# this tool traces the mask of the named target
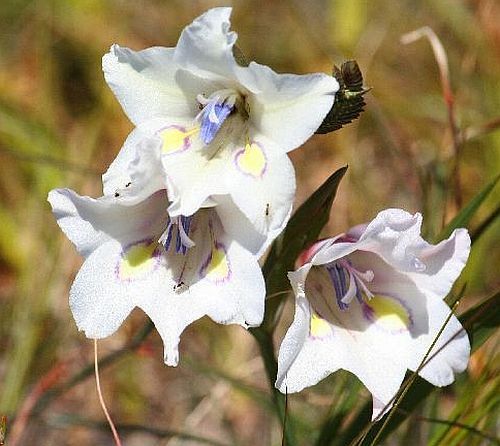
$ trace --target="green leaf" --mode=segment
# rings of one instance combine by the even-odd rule
[[[500,312],[497,311],[500,305],[500,292],[498,292],[484,302],[469,310],[459,317],[460,321],[469,334],[471,341],[472,352],[476,351],[493,333],[500,325]]]
[[[471,234],[472,245],[482,236],[482,234],[489,229],[491,225],[495,223],[497,219],[500,215],[500,204],[497,208],[492,211],[488,217],[484,219],[484,220]]]
[[[331,109],[325,117],[321,125],[315,132],[319,134],[325,134],[336,130],[358,118],[364,109],[365,104],[363,96],[370,90],[363,88],[363,79],[361,71],[356,61],[350,60],[343,63],[340,69],[334,65],[333,71],[333,75],[339,83],[340,88],[336,94],[334,103]]]
[[[448,224],[442,231],[437,240],[442,240],[448,238],[454,230],[460,227],[466,227],[481,205],[499,181],[500,175],[499,175],[491,182],[472,199]]]
[[[289,289],[290,287],[287,277],[287,272],[294,269],[294,263],[301,251],[318,238],[321,231],[328,220],[331,208],[340,182],[347,169],[346,165],[332,174],[309,198],[293,215],[283,233],[274,243],[263,267],[263,273],[266,280],[266,288],[269,296]],[[269,299],[267,305],[264,326],[272,332],[275,322],[275,317],[283,299]]]
[[[471,339],[472,351],[477,350],[496,330],[500,325],[500,314],[497,310],[500,303],[500,291],[481,304],[471,309],[459,317],[462,324],[469,334]],[[417,377],[413,385],[411,386],[399,405],[400,411],[395,412],[379,439],[382,441],[402,423],[416,407],[424,401],[431,393],[439,388],[435,387],[420,377]],[[350,444],[370,421],[371,409],[372,404],[370,400],[362,409],[353,420],[341,434],[337,433],[337,437],[334,444],[343,445]],[[371,429],[361,445],[370,445],[384,421],[378,421]]]

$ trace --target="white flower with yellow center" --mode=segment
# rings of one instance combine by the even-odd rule
[[[288,274],[296,296],[295,318],[281,345],[279,353],[277,387],[283,392],[297,392],[318,382],[336,370],[344,369],[356,375],[373,395],[373,419],[377,418],[395,395],[403,381],[407,369],[416,370],[449,315],[450,309],[443,300],[466,263],[470,249],[470,239],[466,230],[458,229],[446,240],[436,245],[429,244],[420,236],[421,214],[412,215],[400,209],[383,210],[370,224],[356,227],[346,234],[318,242],[299,257],[300,268]],[[431,352],[431,356],[440,350],[418,373],[433,385],[444,386],[453,382],[455,372],[461,372],[466,368],[470,352],[469,340],[456,317],[452,316]]]
[[[201,207],[213,205],[228,196],[246,216],[258,233],[264,236],[266,246],[284,227],[290,214],[295,188],[295,174],[287,152],[301,145],[314,133],[333,104],[339,85],[333,77],[322,74],[300,75],[278,74],[267,67],[253,62],[247,67],[239,66],[232,53],[237,34],[229,30],[231,8],[216,8],[208,11],[184,29],[175,48],[153,47],[137,52],[114,45],[102,61],[105,78],[131,120],[137,127],[151,135],[156,135],[162,142],[162,162],[168,175],[170,203],[169,211],[172,216],[191,215]]]
[[[151,318],[162,338],[165,349],[165,361],[169,366],[178,364],[178,345],[180,335],[187,325],[206,315],[216,322],[224,324],[239,324],[245,327],[259,325],[263,318],[265,290],[263,278],[256,258],[228,235],[215,208],[201,209],[189,217],[168,215],[167,209],[169,204],[159,156],[158,140],[143,139],[139,145],[128,143],[127,153],[131,154],[135,147],[136,156],[128,163],[120,157],[108,173],[104,196],[97,199],[80,196],[67,188],[50,191],[49,200],[60,227],[86,259],[70,289],[70,306],[77,325],[90,338],[104,338],[114,333],[132,310],[138,306]]]

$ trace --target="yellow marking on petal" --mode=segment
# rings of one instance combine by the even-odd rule
[[[210,259],[204,269],[206,278],[214,282],[219,282],[224,281],[228,279],[231,273],[229,261],[226,254],[225,250],[221,247],[213,246]]]
[[[389,297],[377,295],[371,298],[367,304],[373,312],[372,318],[379,327],[390,332],[399,332],[408,330],[411,324],[410,316],[407,309],[397,300]]]
[[[165,154],[169,154],[189,148],[191,141],[191,136],[199,132],[199,127],[194,127],[190,130],[186,130],[182,127],[178,126],[170,126],[159,133],[163,143],[162,146],[162,152]]]
[[[132,246],[123,254],[119,264],[119,274],[120,278],[125,280],[136,279],[144,276],[151,272],[157,264],[157,260],[155,258],[155,251],[158,245],[155,241],[150,243],[140,243]]]
[[[328,322],[324,319],[317,315],[318,314],[313,313],[311,317],[310,324],[310,335],[315,338],[323,338],[332,334],[332,328]]]
[[[236,156],[236,162],[238,166],[244,173],[257,177],[261,176],[264,172],[266,168],[267,162],[264,152],[258,144],[254,142],[255,143],[247,143],[244,150],[240,151]]]

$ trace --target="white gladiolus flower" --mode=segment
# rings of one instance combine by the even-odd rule
[[[418,367],[449,314],[450,310],[443,300],[465,265],[470,249],[470,239],[465,229],[458,229],[446,240],[436,245],[429,244],[420,236],[421,214],[412,215],[400,209],[389,209],[379,213],[370,224],[356,227],[346,234],[318,242],[304,253],[299,260],[301,267],[288,274],[296,296],[295,318],[280,347],[278,376],[276,386],[283,392],[296,392],[314,384],[339,369],[350,371],[361,380],[373,396],[373,419],[378,417],[396,394],[408,369],[415,371]],[[452,316],[431,352],[431,356],[446,344],[420,371],[419,375],[434,385],[443,386],[453,382],[455,373],[466,369],[470,352],[469,340],[456,317]]]
[[[264,281],[256,258],[228,235],[215,208],[201,209],[190,216],[170,216],[167,211],[169,203],[160,161],[159,141],[144,139],[137,147],[128,140],[127,157],[120,157],[106,176],[105,195],[97,199],[80,196],[67,188],[50,191],[49,200],[60,227],[84,257],[85,261],[75,279],[70,291],[70,307],[77,325],[90,338],[102,338],[113,334],[132,310],[138,306],[151,318],[162,338],[165,349],[165,362],[169,365],[177,365],[179,337],[187,325],[206,315],[221,324],[239,324],[245,327],[259,325],[263,317],[265,292]]]
[[[171,216],[191,216],[201,207],[213,206],[230,197],[265,241],[252,252],[260,252],[282,231],[290,215],[295,189],[295,174],[287,152],[301,145],[314,133],[333,104],[339,85],[333,77],[322,74],[300,75],[278,74],[267,67],[253,62],[247,67],[239,66],[232,53],[237,36],[230,28],[231,8],[216,8],[208,11],[184,29],[175,48],[153,47],[137,52],[114,45],[103,58],[103,68],[106,79],[131,121],[141,130],[162,140],[162,162],[168,175],[170,204],[169,211]]]

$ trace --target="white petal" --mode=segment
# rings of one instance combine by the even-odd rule
[[[364,233],[360,236],[358,244],[359,249],[367,250],[375,253],[381,257],[388,263],[392,265],[399,271],[414,272],[420,267],[415,252],[429,245],[421,238],[420,233],[422,222],[422,216],[418,213],[412,215],[405,211],[400,209],[387,209],[379,213],[366,227]]]
[[[303,143],[314,134],[333,105],[335,94],[339,88],[338,82],[331,76],[323,74],[298,75],[290,74],[278,74],[268,67],[252,62],[248,68],[238,70],[239,79],[246,88],[259,93],[248,95],[248,102],[250,113],[250,123],[257,131],[275,142],[282,150],[287,152],[294,149]]]
[[[136,128],[128,136],[123,146],[118,153],[116,157],[102,176],[103,186],[103,194],[113,196],[116,190],[124,188],[130,181],[130,175],[129,166],[137,156],[137,146],[143,139],[148,138],[148,134]]]
[[[165,223],[167,217],[166,213],[167,199],[165,191],[160,191],[148,199],[134,206],[127,205],[119,202],[119,198],[111,197],[103,197],[96,199],[79,195],[68,189],[57,189],[50,192],[48,199],[53,209],[54,214],[60,227],[66,235],[75,245],[80,254],[87,257],[99,246],[111,238],[119,240],[126,243],[146,237],[161,234],[161,228]]]
[[[235,203],[251,222],[257,232],[266,235],[269,241],[273,240],[285,227],[291,212],[295,191],[295,175],[293,166],[286,154],[281,153],[269,139],[256,136],[243,145],[233,150],[233,161],[228,167],[226,172],[228,189]]]
[[[88,338],[102,338],[113,334],[134,307],[133,299],[126,284],[122,283],[117,277],[116,270],[122,249],[120,244],[111,240],[98,248],[86,259],[75,279],[70,291],[70,307],[79,330],[84,331]]]
[[[454,380],[455,373],[463,372],[467,367],[468,362],[470,355],[470,344],[467,334],[456,317],[452,316],[437,341],[428,358],[433,357],[418,374],[435,386],[445,386],[451,384]],[[416,370],[442,327],[451,310],[442,300],[429,298],[427,302],[427,310],[429,317],[429,332],[416,338],[411,348],[412,354],[412,360],[408,367],[412,370]]]
[[[92,224],[92,219],[85,215],[85,209],[82,213],[79,208],[86,208],[90,199],[91,198],[78,196],[74,191],[67,189],[54,189],[48,193],[48,201],[52,207],[52,211],[56,219],[58,224],[67,237],[71,240],[80,254],[85,257],[89,256],[93,251],[105,242],[109,240],[109,235],[102,231],[96,230]]]
[[[215,210],[218,214],[225,231],[231,238],[235,240],[242,246],[253,254],[258,258],[262,255],[263,251],[267,248],[269,237],[267,239],[264,235],[257,232],[249,220],[239,209],[234,203],[229,195],[219,195],[212,197],[214,201]]]
[[[226,257],[230,268],[228,280],[218,281],[206,274],[199,283],[200,295],[211,297],[212,301],[207,309],[207,315],[218,323],[231,324],[237,324],[247,327],[254,327],[261,324],[264,313],[265,287],[263,276],[256,257],[243,248],[226,234],[214,210],[206,210],[211,213],[211,225],[216,244],[226,248]]]
[[[419,288],[428,293],[443,299],[447,295],[466,264],[470,251],[471,241],[468,233],[466,229],[456,229],[448,239],[443,241],[436,245],[429,245],[425,246],[419,251],[415,251],[416,256],[425,268],[422,272],[409,274],[413,279]]]
[[[108,53],[103,58],[103,68],[105,79],[121,104],[125,112],[133,123],[137,125],[146,120],[160,116],[164,116],[184,118],[197,116],[197,106],[196,95],[206,83],[201,79],[196,79],[199,88],[194,88],[194,80],[192,75],[181,70],[173,60],[174,48],[153,47],[137,52],[127,48],[113,45]]]
[[[323,265],[332,262],[348,255],[357,250],[359,246],[359,244],[355,242],[346,242],[342,241],[342,236],[337,236],[326,240],[314,254],[310,260],[313,265]]]
[[[109,196],[112,196],[123,204],[134,205],[144,200],[158,191],[166,189],[167,181],[165,173],[162,167],[160,158],[161,150],[161,140],[157,137],[145,137],[134,145],[134,150],[126,148],[125,153],[117,164],[113,168],[112,173],[106,177],[112,181],[105,184],[105,189]],[[123,161],[128,157],[132,160],[125,167]],[[116,185],[115,189],[111,191],[109,189],[112,185]],[[126,179],[126,182],[118,182]],[[125,171],[120,171],[124,167]]]
[[[183,30],[175,50],[174,61],[183,68],[203,78],[220,81],[234,78],[234,70],[237,66],[232,53],[232,48],[237,38],[237,34],[230,30],[230,22],[231,8],[225,7],[219,7],[211,9],[196,19]]]
[[[370,222],[356,244],[356,248],[375,253],[398,271],[404,272],[426,293],[430,293],[441,298],[445,297],[465,265],[470,251],[470,239],[465,229],[456,230],[448,239],[436,245],[431,245],[420,236],[422,217],[419,213],[412,215],[400,209],[389,209],[380,212],[374,220]]]

